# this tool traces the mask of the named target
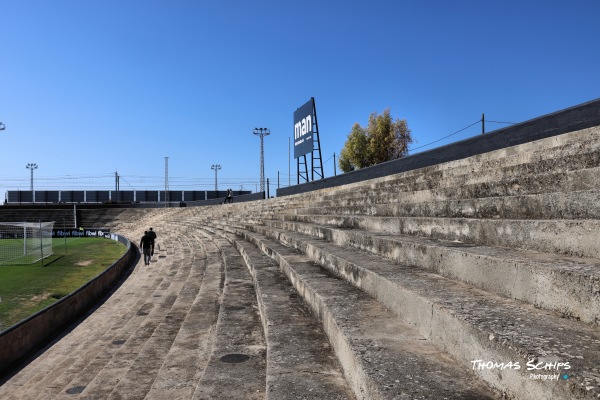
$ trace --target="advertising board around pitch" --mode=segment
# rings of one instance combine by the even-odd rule
[[[314,112],[313,114],[314,106],[313,99],[310,100],[294,112],[294,159],[313,151],[313,134]]]

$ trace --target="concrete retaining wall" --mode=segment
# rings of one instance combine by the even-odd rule
[[[34,352],[49,341],[66,326],[80,317],[104,295],[108,292],[129,268],[137,255],[136,248],[125,238],[119,235],[112,235],[113,239],[126,245],[127,251],[120,259],[102,273],[74,292],[26,319],[0,333],[0,376],[7,372],[15,363]]]

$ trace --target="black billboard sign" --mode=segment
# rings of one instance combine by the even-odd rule
[[[314,106],[313,99],[310,100],[294,112],[294,159],[313,151],[313,136],[314,112],[313,114]]]

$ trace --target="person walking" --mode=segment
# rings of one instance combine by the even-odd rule
[[[153,236],[149,235],[148,231],[145,231],[144,234],[141,239],[140,243],[140,247],[144,256],[144,259],[145,265],[149,265],[151,260],[152,255],[154,251],[154,241]]]
[[[226,203],[232,203],[233,201],[233,194],[232,189],[229,189],[228,188],[226,197],[224,201],[224,205]]]
[[[146,233],[151,236],[153,240],[156,240],[157,236],[157,235],[153,229],[154,228],[150,227],[148,232]]]
[[[148,233],[147,231],[148,235],[152,238],[152,249],[151,256],[153,256],[154,255],[155,241],[157,237],[157,235],[153,229],[154,228],[150,227]]]

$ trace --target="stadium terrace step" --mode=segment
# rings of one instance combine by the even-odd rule
[[[410,325],[403,322],[375,300],[362,291],[335,277],[294,250],[265,238],[260,238],[247,233],[244,237],[259,247],[279,263],[281,269],[321,322],[344,370],[347,382],[351,385],[356,397],[360,399],[393,398],[417,398],[478,399],[495,398],[500,395],[476,379],[471,370],[460,367],[436,348]]]
[[[42,222],[54,222],[54,228],[61,228],[65,227],[70,228],[74,227],[75,223],[74,215],[72,210],[64,209],[37,209],[30,206],[20,207],[14,207],[0,206],[0,223],[23,222],[31,222],[35,223]],[[0,237],[2,237],[3,226],[0,226]]]
[[[0,398],[46,398],[73,397],[72,394],[91,395],[106,398],[127,393],[132,397],[163,398],[165,389],[172,393],[183,390],[190,394],[194,392],[198,380],[190,377],[204,371],[209,360],[215,335],[221,295],[221,257],[217,251],[208,256],[197,244],[180,236],[169,237],[161,232],[162,240],[176,250],[176,254],[145,267],[140,262],[132,274],[112,296],[68,335],[54,344],[43,356],[33,360],[27,368],[18,373],[0,388]],[[184,247],[192,250],[184,252]]]
[[[399,191],[416,191],[448,186],[450,182],[480,183],[502,181],[555,173],[566,173],[598,167],[600,154],[600,128],[596,127],[587,131],[587,141],[576,141],[567,149],[562,146],[545,149],[544,146],[561,138],[544,139],[544,140],[487,153],[465,159],[414,170],[390,176],[329,189],[329,192],[322,193],[315,199],[322,200],[331,200],[333,196],[352,198],[390,188]],[[562,139],[576,138],[571,134],[565,134]]]
[[[125,294],[137,297],[142,300],[140,308],[134,308],[135,314],[128,314],[129,320],[120,331],[111,329],[112,337],[105,343],[93,343],[101,351],[94,357],[86,357],[89,363],[80,371],[74,371],[76,377],[65,385],[63,393],[74,388],[85,388],[82,393],[85,397],[91,393],[100,397],[111,397],[113,393],[121,393],[129,396],[138,397],[149,390],[154,375],[164,359],[169,346],[178,332],[182,317],[178,310],[182,303],[187,303],[185,295],[180,298],[184,283],[192,272],[191,265],[185,268],[178,268],[178,261],[175,256],[165,264],[162,274],[149,269],[157,265],[143,266],[141,273],[147,275],[148,282],[136,288],[136,292],[129,291]],[[167,238],[166,242],[180,250],[189,243],[182,243],[179,238]],[[145,372],[143,377],[138,377],[141,369]]]
[[[305,256],[369,294],[411,326],[415,327],[425,339],[435,344],[439,349],[452,355],[464,369],[473,368],[480,378],[510,397],[523,399],[554,398],[590,398],[600,395],[600,333],[596,326],[563,318],[560,314],[539,309],[531,305],[505,298],[435,274],[402,264],[392,263],[380,257],[355,249],[335,245],[320,239],[305,238],[301,235],[257,226],[238,228],[229,226],[224,228],[253,242],[289,268],[299,256],[293,249],[300,250]],[[522,369],[549,364],[555,379],[565,379],[564,384],[549,385],[531,377],[532,372],[514,368],[498,369],[478,369],[477,359],[486,364],[490,360],[518,363]],[[309,290],[295,283],[300,294]],[[572,343],[588,343],[585,347],[575,347]],[[344,320],[352,313],[347,310],[340,319]],[[289,272],[292,283],[299,278]],[[314,301],[306,295],[308,303]],[[353,293],[348,289],[343,289],[347,293]]]
[[[162,280],[134,271],[128,281],[129,287],[126,295],[117,291],[110,300],[118,302],[122,308],[119,313],[111,312],[109,301],[103,304],[91,315],[91,319],[95,319],[94,326],[85,328],[80,326],[76,327],[66,338],[61,338],[41,357],[32,361],[26,370],[23,370],[10,381],[10,387],[5,386],[0,389],[0,397],[4,396],[2,389],[7,389],[6,396],[10,398],[10,389],[21,389],[17,398],[33,399],[38,398],[54,398],[59,396],[62,390],[67,390],[72,387],[68,384],[81,374],[89,371],[93,366],[91,361],[95,359],[104,360],[107,354],[112,354],[116,350],[116,346],[109,345],[115,340],[129,339],[130,334],[136,330],[142,321],[136,314],[138,310],[143,309],[146,302],[145,297],[141,298],[136,294],[145,293],[146,289],[156,288]],[[127,333],[122,333],[120,337],[114,338],[115,330],[125,329]],[[40,380],[40,371],[45,372]],[[87,377],[78,379],[91,379]]]
[[[514,197],[552,193],[566,193],[592,190],[600,185],[599,168],[591,168],[584,170],[543,174],[507,179],[489,177],[485,182],[449,181],[443,186],[432,188],[411,188],[403,189],[399,187],[369,190],[349,196],[333,196],[329,199],[311,203],[310,207],[315,208],[333,206],[351,206],[393,204],[403,203],[407,204],[425,202],[454,200],[461,199],[478,199],[498,197]]]
[[[234,249],[224,245],[224,239],[212,238],[207,234],[206,238],[211,240],[221,254],[224,267],[224,287],[212,350],[212,354],[197,384],[193,399],[231,399],[235,398],[252,399],[263,399],[265,395],[266,365],[266,348],[258,311],[256,294],[251,276],[241,255]]]
[[[597,204],[598,195],[593,191],[600,186],[598,163],[600,159],[598,133],[599,129],[590,130],[594,141],[590,143],[581,143],[566,156],[556,150],[558,154],[519,154],[519,163],[512,163],[507,167],[497,167],[499,162],[489,153],[475,157],[480,159],[493,158],[485,162],[493,167],[479,168],[473,158],[407,172],[389,177],[330,189],[320,193],[321,197],[306,203],[309,208],[297,210],[297,213],[329,213],[330,207],[357,207],[346,212],[366,214],[391,215],[437,216],[458,217],[547,218],[596,218],[599,214],[597,210],[586,211],[584,206],[579,210],[559,210],[553,214],[538,215],[537,209],[555,210],[557,205],[573,204],[577,207],[581,202],[571,203],[571,193],[588,198],[592,196],[590,204]],[[503,207],[502,201],[496,197],[508,198],[511,207]],[[519,205],[522,200],[531,204],[525,204],[524,211],[511,211],[520,209]],[[502,214],[491,215],[496,209],[505,210]],[[480,210],[487,211],[488,215],[480,215]],[[479,214],[474,214],[473,210],[479,210]],[[549,192],[558,192],[549,196]],[[505,150],[495,152],[502,154]]]
[[[293,213],[303,215],[328,215],[332,214],[343,215],[394,216],[463,218],[529,219],[600,219],[600,190],[596,189],[576,192],[547,193],[519,196],[493,197],[472,199],[468,198],[440,200],[423,200],[414,195],[408,195],[402,200],[396,203],[365,205],[364,200],[362,205],[347,206],[331,204],[294,209]]]
[[[414,217],[387,217],[356,215],[298,215],[290,214],[282,216],[282,220],[311,224],[321,225],[344,229],[354,229],[372,232],[413,236],[483,245],[525,249],[571,256],[600,259],[599,235],[600,231],[600,222],[596,220],[528,220]]]
[[[474,245],[466,243],[396,235],[382,234],[302,223],[271,221],[266,221],[267,226],[242,225],[256,231],[285,241],[291,245],[303,249],[312,237],[325,239],[338,246],[351,247],[366,251],[392,261],[439,274],[509,298],[524,301],[541,308],[558,312],[565,316],[600,325],[600,260],[563,257],[551,254],[506,248]]]
[[[598,176],[598,159],[600,155],[596,154],[592,159],[576,170],[572,165],[570,171],[553,160],[547,161],[536,169],[529,165],[524,165],[517,168],[512,166],[511,171],[471,171],[459,177],[453,176],[447,177],[440,173],[422,171],[422,175],[410,180],[403,176],[392,185],[381,185],[375,184],[355,189],[352,193],[333,193],[311,204],[315,206],[336,204],[348,206],[364,204],[374,204],[398,202],[408,197],[416,201],[424,201],[441,200],[455,198],[478,198],[504,196],[519,196],[552,192],[569,192],[585,190],[598,187],[600,180]]]
[[[219,230],[217,234],[228,240],[227,245],[221,240],[214,240],[223,252],[229,246],[238,250],[243,257],[253,277],[267,347],[266,384],[266,398],[276,400],[305,398],[324,399],[351,399],[353,396],[343,376],[341,369],[324,333],[292,286],[285,278],[274,261],[263,254],[254,246]],[[217,236],[214,231],[208,230],[212,235]],[[202,227],[203,232],[208,229]]]
[[[210,355],[209,345],[214,341],[215,331],[219,309],[219,299],[221,295],[222,274],[218,254],[209,252],[200,240],[189,240],[192,245],[191,254],[187,254],[181,263],[191,265],[191,272],[179,295],[182,299],[182,303],[175,306],[183,313],[188,310],[178,333],[168,353],[146,398],[191,398],[196,389],[196,385],[200,372],[208,362]],[[198,368],[189,368],[194,365]]]

